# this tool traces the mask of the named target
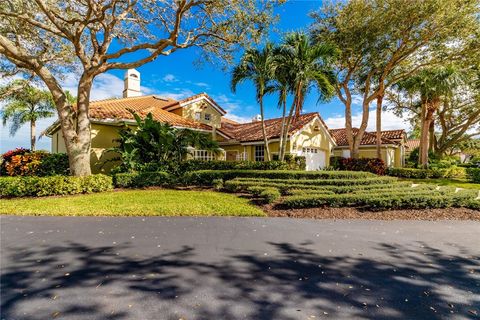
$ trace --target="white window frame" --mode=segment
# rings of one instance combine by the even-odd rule
[[[257,161],[265,161],[265,150],[264,145],[255,145],[254,148],[254,160]]]
[[[194,119],[198,121],[201,120],[201,112],[195,112],[194,117]]]
[[[236,158],[237,161],[243,161],[247,160],[248,156],[246,152],[241,152],[243,153],[237,153]]]

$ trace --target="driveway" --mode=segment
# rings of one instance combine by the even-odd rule
[[[143,218],[31,217],[1,216],[1,319],[186,319],[394,319],[480,319],[480,223],[467,221],[416,221],[310,220],[279,218],[173,218],[147,217]]]

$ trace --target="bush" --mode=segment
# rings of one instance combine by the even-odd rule
[[[476,183],[480,183],[480,168],[467,168],[466,171],[467,178],[472,182]]]
[[[64,175],[69,175],[69,167],[68,156],[65,154],[53,154],[43,151],[39,151],[31,152],[27,149],[16,149],[5,153],[2,157],[2,162],[0,170],[2,175],[17,176],[41,176]]]
[[[445,169],[426,169],[404,168],[388,168],[387,173],[388,175],[397,177],[408,178],[420,179],[435,178],[465,178],[466,172],[465,168],[453,166]]]
[[[356,179],[371,178],[376,176],[371,173],[365,172],[351,172],[345,171],[341,172],[337,171],[287,171],[279,170],[275,171],[269,170],[202,170],[198,171],[187,172],[181,179],[182,183],[189,185],[206,185],[211,186],[214,179],[221,179],[225,181],[240,177],[260,178],[279,179],[347,179],[352,178]]]
[[[374,158],[361,158],[357,159],[351,158],[331,157],[330,162],[330,166],[338,170],[357,171],[361,171],[370,172],[379,175],[384,175],[387,169],[386,165],[382,159]]]
[[[263,202],[267,203],[271,203],[277,200],[281,197],[281,195],[280,191],[276,188],[270,187],[252,186],[248,188],[247,188],[246,192],[247,191],[257,197],[258,197],[262,198]]]
[[[166,172],[159,171],[157,172],[144,172],[124,173],[120,173],[113,175],[113,179],[115,187],[122,188],[136,188],[154,186],[162,186],[170,184],[174,182],[172,176]]]
[[[453,193],[447,194],[428,192],[421,193],[412,193],[408,194],[402,193],[394,193],[386,195],[376,194],[348,194],[320,195],[292,196],[285,199],[281,205],[287,208],[302,208],[326,206],[337,207],[353,206],[354,207],[362,207],[372,209],[402,209],[406,208],[413,209],[439,208],[458,207],[465,207],[474,208],[479,201],[474,200],[471,193]]]
[[[108,176],[99,174],[85,177],[60,176],[40,177],[8,177],[0,178],[0,196],[5,197],[39,196],[62,195],[67,195],[83,193],[89,193],[107,191],[113,189],[112,178]]]
[[[285,170],[289,169],[289,165],[287,162],[277,161],[216,161],[189,160],[179,163],[179,172],[185,172],[203,170]]]

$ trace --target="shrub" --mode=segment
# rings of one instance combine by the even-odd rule
[[[220,190],[224,187],[224,183],[222,179],[214,179],[213,182],[213,186],[215,190]]]
[[[39,151],[31,152],[27,149],[16,149],[5,153],[2,157],[3,161],[2,162],[1,169],[2,175],[17,176],[40,176],[63,175],[69,175],[69,169],[68,156],[65,154],[53,154],[43,151]]]
[[[264,190],[260,192],[259,196],[263,199],[265,203],[271,203],[279,199],[281,195],[278,189],[269,187],[271,188],[264,188]]]
[[[357,171],[361,171],[370,172],[379,175],[384,175],[387,169],[386,165],[382,159],[374,158],[361,158],[357,159],[351,158],[331,157],[330,161],[330,165],[335,169],[340,170]]]
[[[126,188],[133,188],[153,186],[163,186],[174,182],[171,175],[166,172],[159,171],[157,172],[145,172],[123,173],[114,174],[113,179],[115,187]]]
[[[339,207],[349,206],[360,207],[365,207],[371,209],[400,209],[405,208],[414,209],[437,208],[460,207],[474,207],[477,205],[471,193],[457,193],[444,194],[431,192],[429,193],[425,192],[423,193],[405,194],[403,193],[383,195],[379,194],[346,194],[324,195],[317,195],[295,196],[288,197],[283,201],[282,206],[289,208],[303,208],[324,206]]]
[[[472,182],[476,183],[480,183],[480,168],[467,168],[466,170],[467,178]]]
[[[8,177],[0,178],[0,196],[7,197],[37,196],[66,195],[84,193],[89,193],[107,191],[113,189],[112,178],[108,176],[99,174],[85,177],[60,176],[38,177]]]
[[[426,169],[404,168],[388,168],[387,173],[388,175],[397,177],[408,178],[420,179],[433,178],[464,178],[466,174],[465,168],[453,166],[445,169]]]
[[[372,173],[364,172],[355,172],[323,171],[288,171],[279,170],[275,171],[269,170],[202,170],[198,171],[187,172],[181,179],[182,182],[187,185],[212,185],[213,179],[222,179],[225,181],[240,177],[260,178],[279,179],[345,179],[352,178],[359,179],[376,177]]]
[[[180,163],[179,166],[179,172],[185,172],[203,170],[285,170],[289,169],[289,165],[287,162],[277,161],[214,161],[192,160],[188,160]]]

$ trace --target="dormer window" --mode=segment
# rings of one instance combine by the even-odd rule
[[[206,113],[204,117],[205,121],[210,121],[211,119],[211,114]]]
[[[196,119],[197,121],[201,120],[201,112],[196,112],[195,115],[194,119],[195,117],[195,121]]]

